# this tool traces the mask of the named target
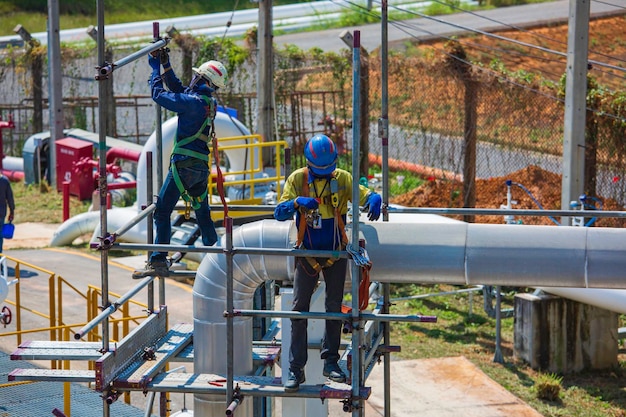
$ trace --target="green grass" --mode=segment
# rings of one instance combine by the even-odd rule
[[[54,224],[63,222],[63,196],[62,192],[58,192],[46,184],[42,185],[36,184],[25,185],[23,181],[12,183],[12,189],[16,206],[14,224],[29,222],[49,223]],[[70,217],[88,211],[91,201],[79,201],[76,197],[70,196]]]
[[[232,12],[235,4],[232,0],[213,0],[209,1],[197,0],[186,1],[178,0],[165,2],[158,0],[127,1],[117,0],[105,0],[105,24],[115,24],[131,22],[158,20],[175,17],[205,14],[220,12]],[[0,36],[16,35],[13,30],[19,23],[31,33],[46,32],[47,16],[47,0],[33,0],[22,2],[11,0],[0,0],[0,13],[2,20],[0,27]],[[60,3],[60,26],[62,30],[67,29],[87,27],[91,25],[97,25],[96,0],[73,0]],[[258,5],[248,0],[240,0],[238,4],[238,10],[258,7]],[[297,0],[272,0],[275,6],[302,2]]]

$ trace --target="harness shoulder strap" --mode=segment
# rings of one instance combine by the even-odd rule
[[[208,155],[192,150],[183,147],[197,139],[204,141],[209,147],[209,137],[203,132],[209,122],[212,123],[215,116],[215,102],[209,96],[201,95],[201,96],[209,107],[208,117],[204,119],[203,123],[199,129],[194,135],[175,141],[174,147],[171,154],[185,155],[208,163],[209,159]],[[198,209],[201,203],[207,195],[209,191],[205,190],[200,196],[193,197],[189,194],[181,180],[176,163],[173,163],[171,169],[174,181],[183,199],[186,203],[191,205],[194,210]]]
[[[348,244],[348,241],[345,229],[345,224],[341,215],[339,206],[338,187],[336,184],[331,186],[331,201],[334,208],[335,220],[342,237],[342,243],[344,246]],[[296,243],[296,247],[300,247],[304,239],[304,235],[307,227],[306,219],[303,213],[301,213],[298,229],[298,235]],[[320,265],[314,257],[306,257],[306,259],[311,266],[319,273],[323,268],[332,266],[336,259],[332,258],[328,258],[324,264],[325,265]],[[308,182],[308,168],[304,167],[303,174],[302,194],[305,196],[309,196],[310,192]],[[334,172],[331,181],[337,182]]]
[[[306,223],[306,219],[303,213],[300,213],[300,219],[298,227],[298,234],[296,243],[296,247],[300,247],[303,243],[305,231],[307,226]],[[303,174],[302,193],[303,196],[309,196],[310,190],[309,192],[308,179],[308,169],[306,166],[303,170]]]

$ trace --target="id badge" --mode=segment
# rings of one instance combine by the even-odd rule
[[[315,213],[312,220],[312,225],[313,229],[321,229],[322,227],[322,218],[320,214],[319,213]]]

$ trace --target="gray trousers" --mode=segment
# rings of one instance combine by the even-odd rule
[[[320,276],[305,258],[295,258],[296,268],[293,293],[293,311],[304,312],[309,312],[311,299]],[[346,274],[347,260],[342,258],[337,260],[330,266],[322,270],[326,287],[325,307],[326,312],[341,313],[341,308]],[[291,319],[290,370],[295,371],[303,370],[308,358],[307,352],[308,340],[307,327],[308,319]],[[342,324],[341,320],[325,320],[325,333],[322,345],[321,357],[327,363],[336,363],[339,359],[339,349],[340,345]],[[328,259],[322,258],[316,260],[323,265]]]

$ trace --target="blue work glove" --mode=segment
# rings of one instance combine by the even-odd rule
[[[364,207],[365,210],[368,210],[368,218],[371,222],[379,219],[381,211],[382,198],[379,194],[372,192],[368,197],[367,201]]]
[[[158,71],[160,70],[160,60],[158,56],[156,57],[151,54],[148,54],[148,62],[151,68]]]
[[[309,197],[296,197],[295,201],[299,207],[300,206],[307,208],[305,209],[312,210],[317,209],[319,205],[317,200],[315,198]]]

